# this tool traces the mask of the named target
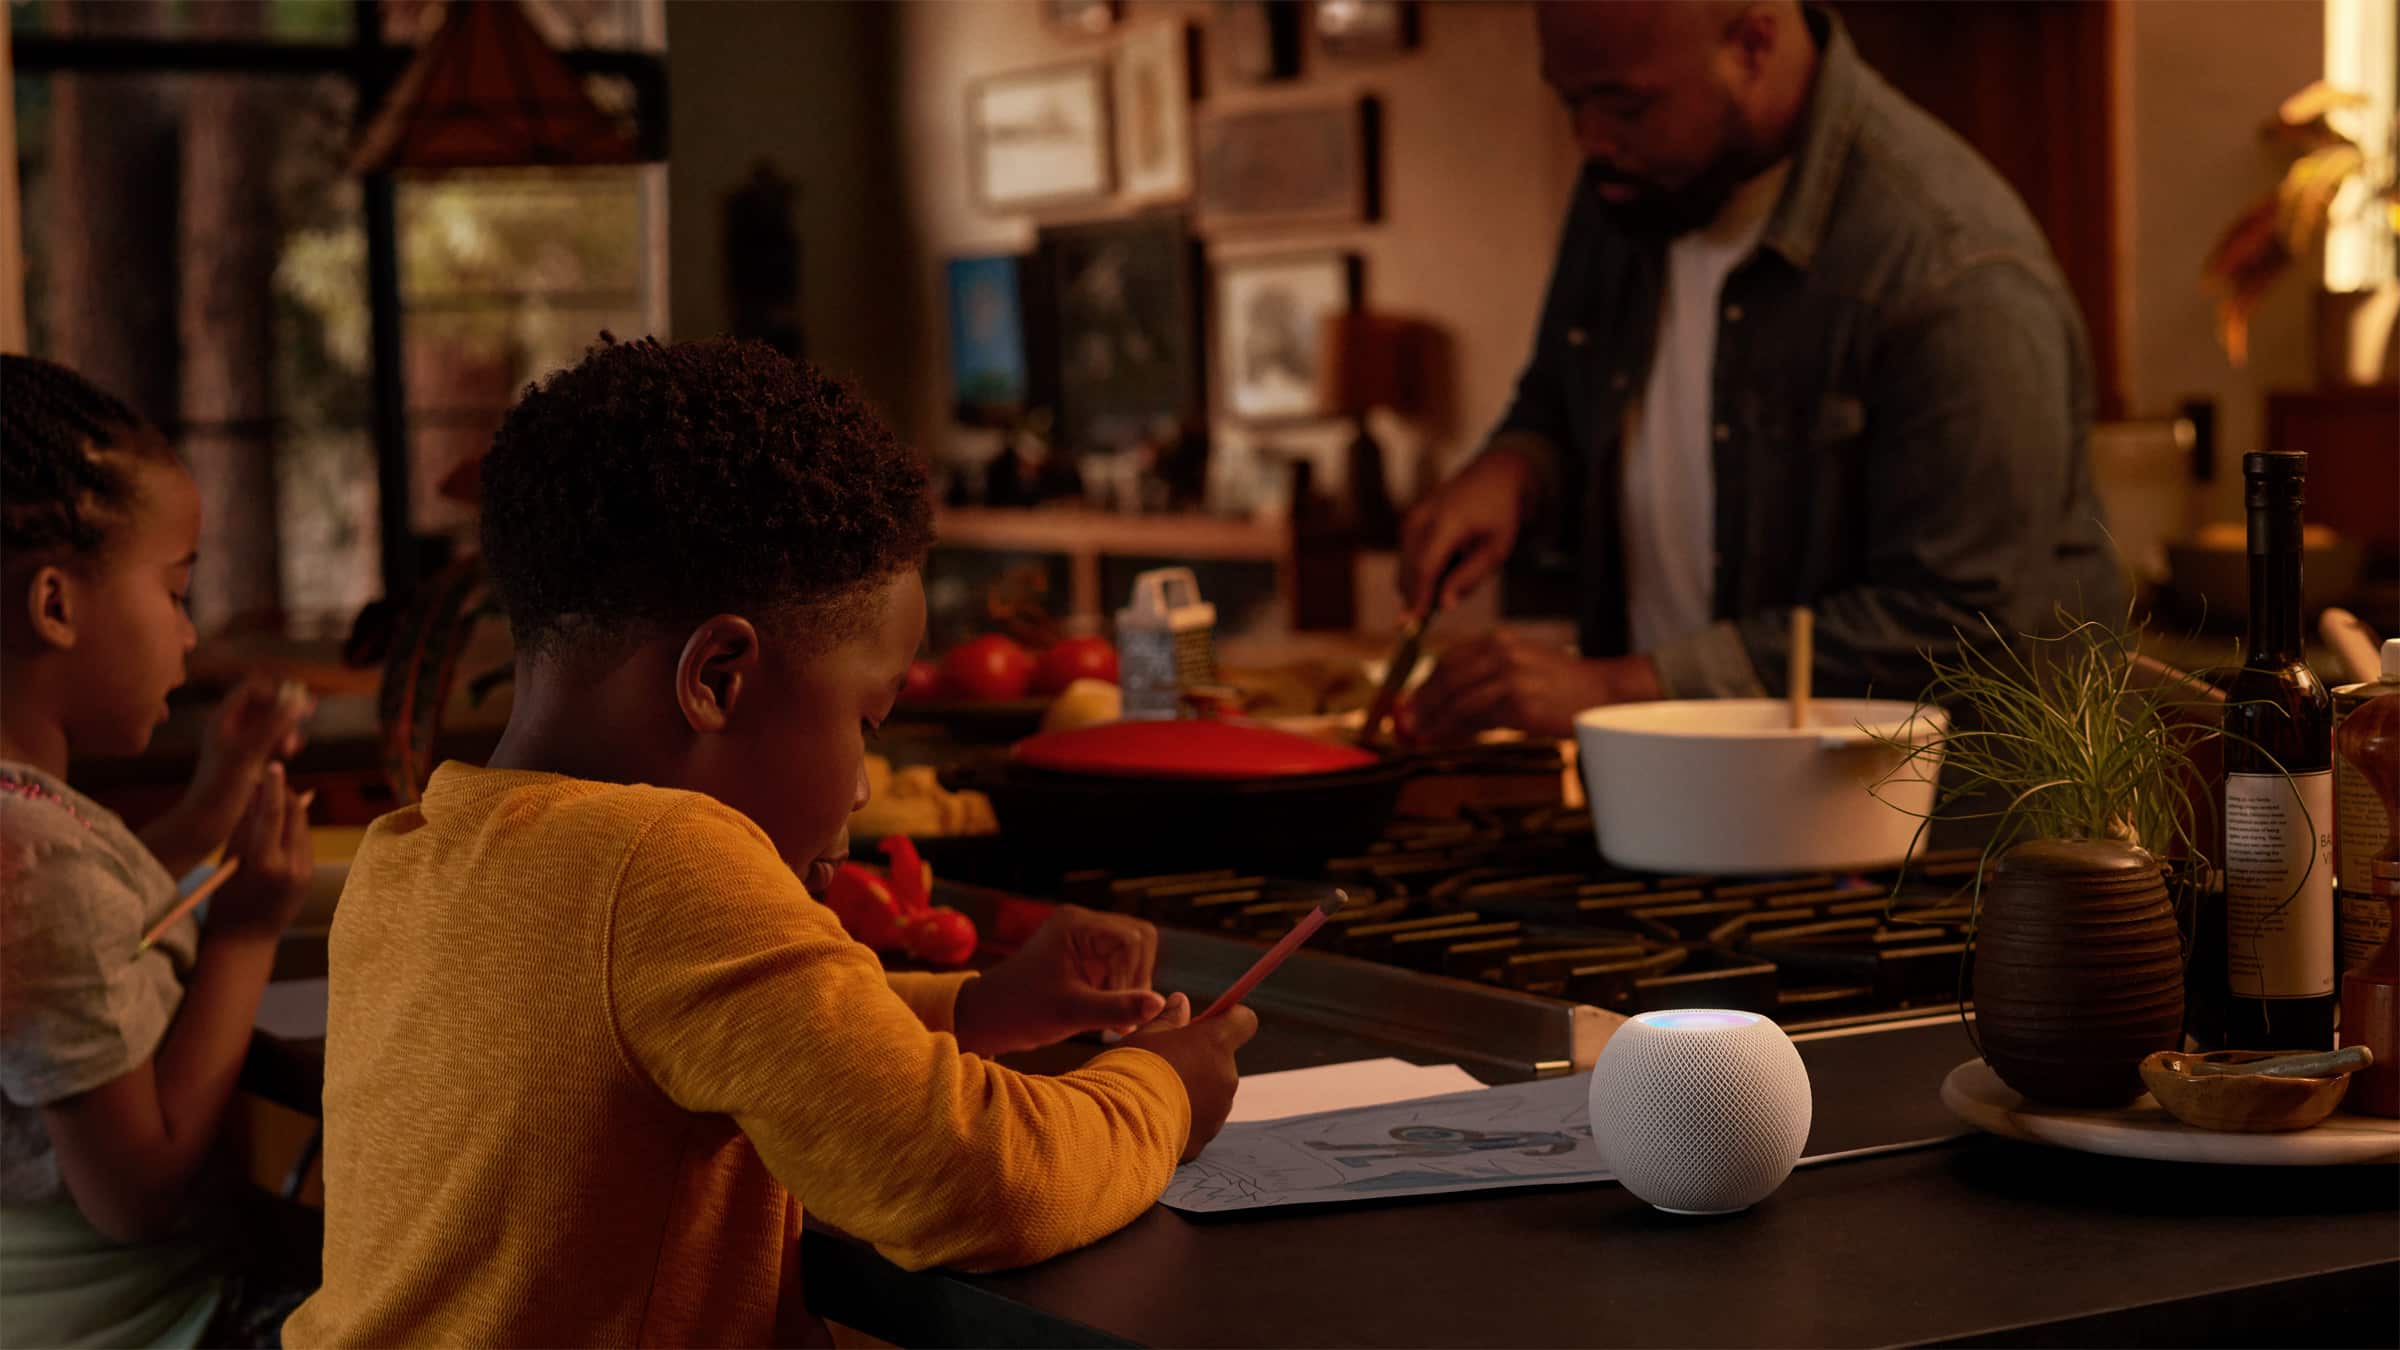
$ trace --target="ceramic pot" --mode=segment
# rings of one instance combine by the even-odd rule
[[[2160,863],[2144,850],[2109,841],[2037,840],[2016,845],[2001,856],[1985,886],[1975,939],[1973,985],[1978,1040],[1991,1067],[2008,1086],[2030,1100],[2052,1105],[2103,1108],[2124,1106],[2145,1091],[2138,1066],[2149,1053],[2179,1048],[2184,1009],[2182,948]]]
[[[1866,870],[1897,865],[1910,857],[1922,818],[1934,809],[1939,745],[1911,759],[1886,739],[1926,748],[1948,729],[1943,712],[1897,701],[1822,699],[1810,704],[1808,725],[1792,728],[1790,704],[1782,700],[1704,699],[1618,704],[1583,711],[1574,718],[1580,762],[1601,853],[1619,867],[1670,874],[1783,874]]]

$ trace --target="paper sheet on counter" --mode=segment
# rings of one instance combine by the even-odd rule
[[[326,1037],[329,980],[320,978],[269,982],[263,991],[254,1024],[259,1029],[284,1040],[321,1041]]]
[[[1588,1074],[1277,1120],[1227,1125],[1197,1160],[1179,1167],[1161,1200],[1174,1209],[1203,1213],[1533,1185],[1575,1184],[1609,1180],[1592,1139],[1588,1116]]]
[[[1455,1065],[1420,1066],[1392,1057],[1243,1076],[1239,1081],[1228,1123],[1264,1121],[1328,1111],[1408,1101],[1478,1089],[1483,1084]]]

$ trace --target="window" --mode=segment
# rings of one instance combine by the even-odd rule
[[[362,236],[359,186],[341,173],[355,99],[348,82],[328,77],[61,73],[16,81],[28,348],[73,367],[155,420],[174,438],[202,482],[207,514],[194,608],[205,629],[289,624],[304,631],[342,623],[381,588],[363,337],[345,331],[344,315],[364,311],[365,279],[357,249],[328,269],[320,238]]]
[[[200,481],[208,515],[194,609],[204,633],[265,628],[303,637],[339,636],[367,601],[406,588],[472,527],[472,511],[439,491],[458,463],[479,453],[523,384],[575,358],[603,328],[627,337],[665,328],[663,168],[493,170],[436,177],[401,176],[380,195],[346,171],[363,87],[392,77],[441,16],[433,0],[271,0],[256,6],[172,0],[19,0],[11,6],[29,348],[78,368],[175,434]],[[658,0],[529,0],[534,23],[581,68],[603,107],[653,117],[664,23]],[[397,344],[377,349],[370,223],[380,200],[394,222]],[[400,416],[378,418],[377,388],[399,390]],[[354,37],[371,15],[386,46]]]

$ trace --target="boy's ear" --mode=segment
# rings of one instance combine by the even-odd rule
[[[737,615],[721,614],[701,622],[687,638],[675,670],[675,693],[685,721],[697,733],[712,734],[724,731],[748,686],[755,680],[760,663],[759,637],[750,621]]]
[[[37,641],[60,650],[70,649],[76,644],[76,620],[78,604],[74,578],[63,568],[54,563],[37,568],[28,581],[23,601],[30,630]]]

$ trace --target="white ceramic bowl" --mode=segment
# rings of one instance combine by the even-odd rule
[[[1906,861],[1922,818],[1933,807],[1938,750],[1913,759],[1876,741],[1878,734],[1923,743],[1947,727],[1937,708],[1919,718],[1915,704],[1895,701],[1827,700],[1813,702],[1808,726],[1791,728],[1789,704],[1778,700],[1693,700],[1614,705],[1587,710],[1575,718],[1579,757],[1601,853],[1622,868],[1676,873],[1753,874],[1878,868]]]

